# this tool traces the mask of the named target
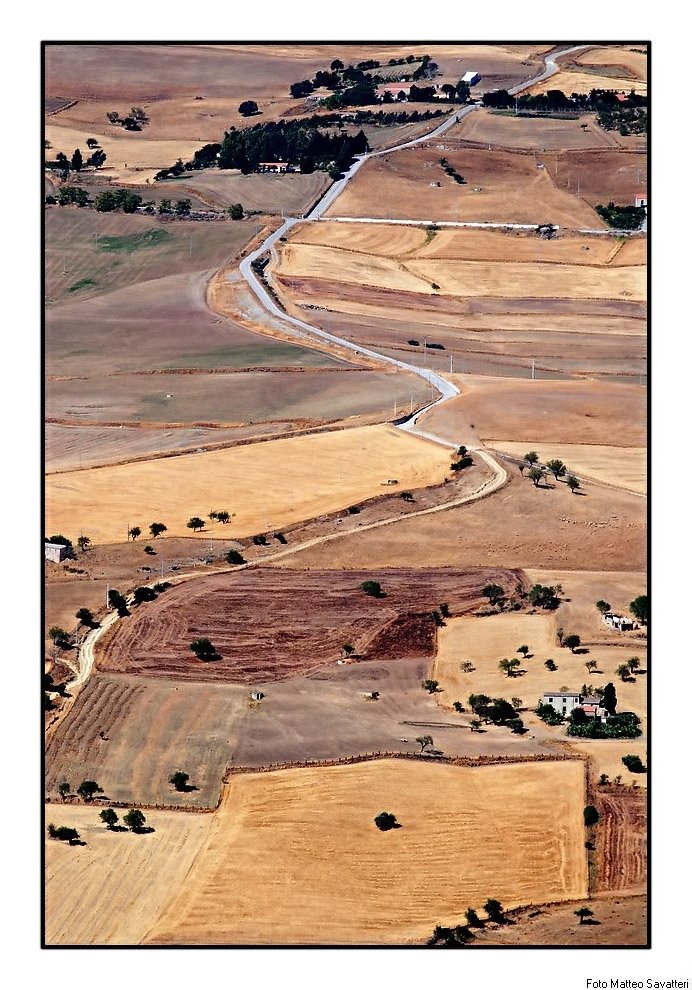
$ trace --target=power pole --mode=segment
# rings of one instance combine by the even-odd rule
[[[531,376],[532,380],[535,380],[535,359],[532,359],[532,367]]]

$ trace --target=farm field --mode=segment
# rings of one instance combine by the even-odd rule
[[[491,891],[505,906],[584,896],[587,884],[581,815],[584,799],[582,763],[498,766],[476,769],[387,761],[350,766],[234,776],[227,788],[208,844],[161,921],[147,934],[147,944],[204,944],[237,943],[384,944],[421,943],[438,923],[457,924],[467,903],[482,906]],[[384,807],[393,809],[402,828],[379,834],[371,819]],[[491,821],[495,824],[481,844],[475,837]],[[435,854],[431,854],[430,835],[435,834]],[[506,800],[508,790],[517,796],[511,803]]]
[[[591,206],[613,202],[625,205],[633,205],[635,196],[647,194],[647,157],[643,151],[620,150],[616,151],[571,151],[557,157],[546,155],[544,165],[556,186],[565,191],[578,189],[580,198]],[[646,239],[638,238],[644,256],[641,263],[645,264],[646,248]],[[626,243],[633,244],[635,240]]]
[[[246,210],[258,210],[262,213],[278,214],[283,211],[290,215],[300,215],[308,211],[324,191],[332,184],[326,173],[317,171],[310,174],[293,173],[284,175],[256,174],[244,175],[236,170],[208,169],[158,183],[157,188],[170,198],[178,198],[191,192],[203,199],[209,207],[223,209],[239,201]]]
[[[606,68],[610,69],[617,68],[626,70],[622,75],[629,74],[641,83],[647,80],[648,58],[645,51],[636,51],[625,46],[599,46],[582,53],[577,53],[574,57],[574,62],[579,64]]]
[[[366,163],[327,212],[326,217],[368,217],[412,219],[431,221],[449,220],[536,224],[550,222],[566,228],[604,228],[604,223],[590,207],[574,195],[558,188],[544,169],[537,169],[533,156],[509,151],[492,151],[469,148],[458,151],[441,144],[403,150],[373,159]],[[445,173],[439,161],[442,156],[465,178],[465,185],[460,185]]]
[[[636,652],[646,670],[647,645],[596,645],[589,647],[588,655],[574,654],[559,646],[556,635],[557,625],[564,626],[567,635],[576,629],[566,625],[561,609],[551,615],[507,613],[488,617],[465,616],[449,620],[446,626],[438,631],[438,650],[431,669],[431,676],[439,681],[444,693],[437,696],[440,705],[448,709],[456,699],[466,703],[470,694],[481,693],[493,697],[521,697],[523,702],[521,716],[531,731],[568,744],[574,751],[591,757],[594,779],[606,772],[612,778],[619,774],[626,783],[635,782],[646,787],[646,774],[632,774],[621,762],[624,754],[638,754],[646,766],[647,760],[646,674],[623,683],[615,671]],[[573,739],[567,736],[565,726],[547,727],[532,713],[543,693],[564,688],[579,692],[583,684],[603,685],[609,681],[615,684],[619,711],[634,711],[641,719],[642,736],[636,739],[603,740]],[[522,644],[530,646],[530,656],[521,662],[520,676],[509,677],[497,667],[501,659],[516,657],[517,647]],[[585,660],[596,660],[599,668],[591,674],[585,667]],[[473,672],[463,673],[459,665],[468,660],[476,667]],[[543,664],[549,657],[555,661],[558,670],[551,672]]]
[[[183,274],[194,268],[200,271],[217,267],[241,251],[257,233],[259,224],[251,221],[199,224],[185,221],[163,220],[143,216],[106,213],[70,207],[53,207],[45,212],[46,236],[46,254],[45,258],[46,294],[52,305],[76,302],[154,279]]]
[[[535,95],[553,89],[558,89],[570,96],[574,93],[589,93],[594,89],[615,90],[628,93],[632,90],[641,95],[647,95],[646,66],[646,55],[633,55],[633,53],[607,47],[576,54],[571,62],[558,70],[557,74],[532,86],[525,92]]]
[[[84,779],[98,781],[105,793],[105,800],[150,805],[178,805],[184,808],[214,808],[220,796],[223,775],[237,741],[239,725],[249,701],[248,689],[231,685],[187,683],[104,674],[93,673],[80,693],[68,718],[63,720],[52,733],[46,751],[46,792],[59,802],[56,786],[65,779],[75,788]],[[189,774],[190,792],[178,793],[167,779],[179,768]],[[61,805],[51,812],[56,816],[63,810]]]
[[[581,478],[591,479],[641,494],[646,494],[646,479],[647,461],[645,448],[630,446],[626,447],[589,444],[548,444],[542,443],[538,452],[542,462],[556,458],[563,459],[570,472],[574,472]],[[518,442],[496,439],[491,443],[494,448],[508,453],[518,458],[522,458],[527,449],[534,450],[537,445],[529,441]],[[552,484],[552,476],[548,474],[548,481]]]
[[[470,438],[490,442],[502,435],[511,437],[514,442],[522,442],[526,448],[521,454],[533,448],[525,444],[593,444],[608,445],[615,437],[622,448],[642,448],[646,443],[646,389],[634,384],[618,384],[616,388],[609,384],[594,380],[568,381],[511,380],[469,375],[464,375],[460,382],[463,393],[438,408],[431,410],[420,419],[421,427],[437,435],[453,438]]]
[[[280,563],[283,567],[316,567],[357,569],[375,566],[402,567],[410,565],[413,547],[419,567],[444,567],[488,566],[599,571],[643,570],[646,565],[646,503],[640,496],[621,490],[604,488],[596,484],[583,484],[587,497],[575,497],[563,484],[552,490],[538,489],[508,463],[509,483],[488,498],[428,517],[405,519],[383,530],[345,536],[339,543],[338,563],[329,547],[311,547]]]
[[[469,143],[481,145],[538,152],[573,149],[584,149],[605,148],[617,146],[610,134],[598,126],[595,114],[583,115],[577,119],[534,118],[500,114],[483,109],[468,115],[444,134],[444,145],[454,145],[457,150],[463,150],[463,146]]]
[[[99,819],[97,807],[47,804],[45,821],[76,828],[86,845],[70,846],[62,842],[46,840],[45,900],[46,945],[134,945],[140,943],[147,932],[157,921],[172,895],[176,892],[207,838],[212,824],[212,815],[146,811],[147,826],[155,828],[153,833],[138,835],[127,832],[109,832]]]
[[[481,588],[491,579],[512,590],[519,576],[507,570],[416,570],[356,572],[310,571],[297,575],[285,570],[253,569],[234,574],[226,573],[199,579],[170,590],[152,604],[140,608],[111,634],[97,662],[101,670],[198,680],[217,680],[250,684],[278,680],[335,664],[342,655],[342,644],[351,642],[359,656],[375,660],[431,656],[434,648],[434,624],[429,612],[445,600],[453,611],[464,611],[482,603]],[[210,638],[220,658],[206,663],[195,658],[188,644],[200,635]],[[379,580],[385,596],[377,598],[364,594],[359,585],[366,580]],[[260,611],[265,614],[261,624],[253,619]]]
[[[76,537],[87,525],[94,543],[120,541],[128,521],[146,526],[154,519],[166,522],[170,536],[190,536],[186,523],[192,515],[207,517],[212,502],[233,511],[232,532],[223,532],[225,538],[249,535],[343,508],[353,503],[380,494],[387,479],[397,479],[401,486],[415,488],[442,482],[449,469],[449,451],[384,425],[269,441],[263,444],[48,476],[46,480],[46,525],[49,531]],[[202,531],[197,536],[208,540],[209,531]]]
[[[642,790],[610,786],[599,789],[598,799],[602,817],[597,827],[598,869],[597,890],[605,892],[644,893],[647,874],[647,808],[646,795]]]

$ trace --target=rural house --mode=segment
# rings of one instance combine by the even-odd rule
[[[468,70],[462,78],[462,81],[470,86],[476,85],[480,81],[481,77],[477,71],[473,70]]]
[[[606,612],[603,616],[603,620],[607,626],[611,629],[619,631],[628,631],[635,628],[635,622],[627,617],[610,612]]]
[[[646,211],[648,204],[648,197],[645,195],[635,195],[634,206],[638,208],[644,208]]]
[[[56,562],[60,562],[69,556],[69,548],[63,544],[60,544],[45,542],[44,547],[44,551],[45,559]]]
[[[539,704],[551,704],[559,714],[568,715],[577,707],[581,706],[581,695],[577,692],[545,692]]]
[[[608,713],[601,705],[601,701],[599,697],[593,696],[583,696],[581,700],[581,707],[586,715],[590,718],[594,718],[598,721],[602,721],[607,717]]]
[[[377,89],[377,93],[381,100],[387,92],[395,99],[406,99],[410,96],[411,84],[409,83],[388,83],[379,86]]]
[[[262,172],[268,172],[280,174],[288,172],[288,162],[260,162],[258,164],[257,171]]]

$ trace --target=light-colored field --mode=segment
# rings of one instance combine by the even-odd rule
[[[432,294],[438,291],[445,295],[468,297],[479,296],[546,298],[644,300],[646,293],[646,273],[640,266],[598,268],[567,264],[460,261],[455,259],[413,260],[399,260],[316,245],[286,244],[281,254],[280,275],[286,277],[321,278],[337,276],[339,281],[359,285],[370,285],[391,290]]]
[[[212,823],[212,815],[146,811],[147,826],[155,828],[153,833],[137,835],[127,832],[109,832],[99,820],[97,808],[51,804],[46,806],[46,822],[77,828],[86,846],[74,846],[48,839],[46,849],[46,944],[51,945],[137,945],[156,922],[185,877],[207,837]]]
[[[343,767],[295,770],[233,777],[225,793],[210,840],[166,914],[147,936],[146,942],[182,944],[404,944],[425,941],[436,924],[459,924],[468,905],[481,907],[489,895],[508,905],[584,897],[587,883],[582,816],[584,800],[583,765],[577,762],[503,766],[475,769],[384,761]],[[402,828],[381,834],[372,820],[382,809],[394,812]]]
[[[645,82],[647,78],[647,65],[648,61],[646,53],[622,46],[614,47],[598,47],[576,55],[574,61],[583,65],[607,67],[611,69],[615,67],[624,67],[638,82]]]
[[[430,674],[440,682],[443,692],[437,696],[439,703],[448,709],[456,699],[466,704],[470,693],[481,693],[493,698],[520,697],[526,710],[520,714],[527,725],[569,743],[576,751],[592,757],[595,778],[605,772],[612,778],[619,774],[628,783],[635,780],[645,787],[647,776],[631,774],[622,763],[622,756],[629,753],[639,755],[646,766],[646,694],[647,674],[623,683],[616,673],[616,668],[637,654],[644,670],[647,666],[647,649],[645,644],[615,646],[593,645],[587,654],[574,654],[558,645],[556,634],[557,625],[562,625],[568,635],[581,627],[568,624],[560,609],[552,615],[507,613],[488,617],[467,616],[449,620],[438,632],[438,651]],[[570,740],[563,726],[546,729],[532,712],[544,692],[564,688],[580,692],[582,685],[602,686],[609,681],[615,684],[619,711],[634,711],[640,718],[643,735],[634,740]],[[501,659],[521,658],[522,675],[509,677],[498,668]],[[521,644],[529,645],[531,655],[524,661],[516,651]],[[475,671],[463,674],[459,665],[465,661],[473,663]],[[547,658],[552,658],[559,669],[551,672],[543,666]],[[585,662],[596,659],[599,668],[592,673],[586,669]]]
[[[557,89],[570,96],[574,93],[587,94],[594,89],[615,90],[628,93],[633,89],[637,94],[647,95],[647,84],[645,80],[631,78],[614,67],[603,64],[603,75],[597,72],[577,71],[566,69],[559,70],[557,74],[533,86],[526,92],[535,95]]]
[[[589,444],[539,444],[528,441],[517,442],[497,439],[492,442],[493,447],[521,458],[529,450],[537,450],[542,464],[551,459],[562,459],[567,466],[570,473],[575,473],[581,478],[592,479],[642,494],[646,494],[646,447],[624,447]],[[552,475],[548,475],[548,480],[552,480]]]
[[[533,150],[537,151],[612,147],[615,143],[597,124],[595,115],[582,116],[578,119],[568,120],[545,118],[533,118],[499,114],[484,109],[467,115],[460,122],[445,133],[445,142],[452,138],[467,142],[476,142],[497,147]],[[587,123],[586,129],[581,128],[583,123]]]
[[[295,438],[288,438],[245,447],[48,476],[46,480],[46,529],[76,538],[80,532],[87,532],[95,543],[125,541],[128,526],[139,525],[144,530],[153,520],[166,522],[169,536],[194,534],[185,525],[194,514],[206,518],[211,508],[224,508],[236,514],[228,526],[210,523],[198,536],[206,540],[211,535],[227,538],[275,529],[315,515],[336,511],[353,503],[383,493],[387,479],[397,479],[402,487],[414,488],[441,482],[449,468],[449,452],[441,447],[404,434],[392,427],[377,426]]]
[[[462,394],[428,413],[420,420],[422,428],[435,434],[455,440],[459,438],[477,438],[490,443],[501,435],[523,444],[608,444],[615,436],[621,444],[641,448],[646,444],[646,389],[636,384],[619,384],[615,389],[611,383],[591,380],[575,381],[550,381],[492,378],[485,376],[463,375],[460,381]],[[527,446],[522,455],[532,447]]]
[[[369,160],[361,169],[327,212],[327,216],[472,221],[536,224],[550,222],[569,228],[604,228],[605,224],[593,209],[571,192],[559,189],[546,170],[537,168],[534,156],[515,152],[470,148],[459,150],[454,146],[442,143],[432,146],[406,149]],[[465,184],[459,184],[445,173],[440,163],[442,156],[465,178]]]
[[[291,173],[286,175],[252,174],[246,175],[234,170],[219,170],[214,168],[190,174],[180,178],[161,183],[160,187],[166,195],[172,198],[185,195],[189,190],[203,198],[210,206],[222,209],[240,201],[245,210],[258,210],[264,213],[279,213],[283,210],[290,215],[300,215],[309,209],[323,191],[329,187],[330,181],[325,172],[317,171],[310,174]]]

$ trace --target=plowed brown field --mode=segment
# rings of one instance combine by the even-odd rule
[[[379,570],[356,572],[310,571],[297,575],[289,571],[254,569],[236,574],[212,576],[181,585],[119,624],[97,663],[102,670],[165,676],[189,680],[251,683],[283,678],[334,663],[341,655],[342,644],[351,642],[359,653],[375,660],[431,655],[435,639],[429,613],[445,600],[455,615],[483,602],[481,588],[494,580],[512,592],[521,573],[502,569],[466,570]],[[210,638],[221,658],[207,663],[197,660],[188,648],[191,641],[201,636]],[[358,587],[365,580],[378,580],[386,597],[373,599]]]
[[[596,833],[596,842],[598,861],[597,889],[603,891],[644,891],[647,873],[647,813],[645,792],[634,789],[613,787],[599,790],[597,803],[601,816]]]

